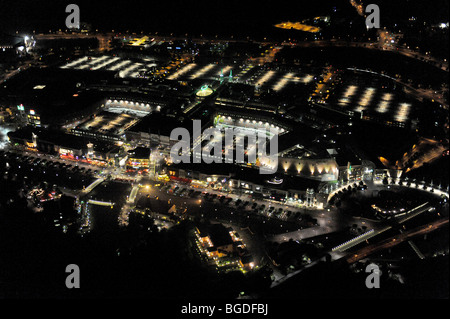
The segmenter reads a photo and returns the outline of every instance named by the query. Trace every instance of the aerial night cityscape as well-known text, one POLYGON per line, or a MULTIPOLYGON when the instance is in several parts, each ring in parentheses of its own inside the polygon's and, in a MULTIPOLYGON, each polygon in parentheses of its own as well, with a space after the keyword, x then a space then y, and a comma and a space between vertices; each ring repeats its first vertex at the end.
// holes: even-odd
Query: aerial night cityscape
POLYGON ((163 301, 184 300, 167 310, 179 319, 185 315, 212 316, 239 314, 252 318, 276 314, 270 302, 295 307, 295 299, 449 299, 449 95, 449 1, 397 0, 238 1, 234 0, 116 1, 0 1, 0 299, 99 299, 134 298, 163 301))

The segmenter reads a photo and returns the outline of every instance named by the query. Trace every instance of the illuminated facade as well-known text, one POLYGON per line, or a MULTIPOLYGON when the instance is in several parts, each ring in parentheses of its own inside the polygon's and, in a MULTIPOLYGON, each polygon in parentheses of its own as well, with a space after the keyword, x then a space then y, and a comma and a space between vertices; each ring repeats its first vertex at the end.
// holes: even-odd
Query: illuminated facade
POLYGON ((299 22, 292 22, 288 21, 286 22, 282 22, 278 24, 275 25, 275 27, 285 29, 292 29, 306 32, 317 33, 320 31, 320 28, 318 27, 306 25, 299 22))
POLYGON ((83 138, 68 134, 36 128, 27 127, 8 133, 10 144, 15 147, 21 148, 25 148, 30 151, 39 152, 47 154, 56 155, 64 159, 84 162, 99 166, 114 165, 119 158, 120 147, 116 145, 103 142, 90 143, 83 138))
POLYGON ((39 115, 35 109, 25 106, 22 104, 18 104, 17 107, 16 112, 16 116, 19 122, 23 125, 30 125, 36 127, 41 127, 41 116, 39 115))
POLYGON ((141 147, 138 147, 133 150, 130 150, 128 153, 127 168, 140 170, 141 169, 149 169, 150 163, 150 149, 141 147))
POLYGON ((209 89, 208 85, 205 85, 200 88, 200 89, 196 94, 196 96, 201 97, 205 97, 210 95, 214 92, 210 87, 209 89))

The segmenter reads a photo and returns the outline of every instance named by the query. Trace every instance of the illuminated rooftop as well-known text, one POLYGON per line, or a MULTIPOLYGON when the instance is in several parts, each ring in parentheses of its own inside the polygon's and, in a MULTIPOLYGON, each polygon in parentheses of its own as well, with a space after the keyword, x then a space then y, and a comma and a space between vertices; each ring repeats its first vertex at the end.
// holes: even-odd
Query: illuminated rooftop
POLYGON ((200 97, 205 97, 210 95, 214 92, 210 87, 209 89, 208 85, 205 85, 200 88, 200 90, 195 94, 200 97))
POLYGON ((299 22, 292 22, 288 21, 286 22, 282 22, 280 23, 275 25, 275 27, 285 29, 293 29, 307 32, 316 33, 320 31, 320 28, 303 24, 299 22))

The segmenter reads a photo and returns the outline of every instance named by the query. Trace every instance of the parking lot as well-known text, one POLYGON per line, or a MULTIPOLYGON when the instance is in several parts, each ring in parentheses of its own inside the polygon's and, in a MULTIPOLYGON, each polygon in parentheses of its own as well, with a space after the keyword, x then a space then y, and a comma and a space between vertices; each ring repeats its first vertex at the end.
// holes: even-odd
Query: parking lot
POLYGON ((162 193, 184 199, 188 199, 192 202, 196 203, 200 206, 205 204, 208 206, 216 206, 229 209, 234 210, 247 216, 258 216, 283 222, 288 222, 301 227, 317 226, 317 220, 312 217, 309 211, 307 214, 304 209, 288 206, 283 203, 279 202, 255 199, 248 195, 240 195, 219 192, 211 189, 195 188, 184 185, 168 183, 165 185, 161 184, 157 184, 156 188, 162 193))
POLYGON ((140 74, 147 72, 151 70, 158 65, 152 61, 148 61, 142 60, 138 61, 125 59, 118 57, 104 55, 99 57, 91 56, 85 56, 65 64, 66 65, 61 66, 62 69, 68 69, 91 70, 91 71, 100 70, 116 71, 121 78, 132 77, 130 78, 135 78, 140 76, 140 74))
POLYGON ((47 155, 42 155, 29 152, 21 153, 17 151, 0 151, 0 164, 5 168, 4 175, 13 175, 9 178, 32 181, 35 183, 46 182, 65 188, 72 190, 79 190, 88 185, 95 179, 94 175, 100 173, 99 169, 90 165, 82 163, 77 163, 47 155))

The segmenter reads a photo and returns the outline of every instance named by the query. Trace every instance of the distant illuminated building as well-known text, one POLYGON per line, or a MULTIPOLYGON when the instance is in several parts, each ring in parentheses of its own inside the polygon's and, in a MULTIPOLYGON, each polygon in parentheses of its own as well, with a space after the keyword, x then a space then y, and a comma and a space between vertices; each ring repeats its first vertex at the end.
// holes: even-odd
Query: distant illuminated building
POLYGON ((286 22, 282 22, 280 23, 275 25, 275 27, 285 29, 291 29, 308 32, 314 33, 318 33, 320 30, 320 28, 318 27, 306 25, 299 22, 292 22, 288 21, 286 22))
POLYGON ((94 147, 93 143, 88 143, 87 146, 87 157, 90 158, 93 156, 94 152, 94 147))
POLYGON ((225 272, 237 270, 244 272, 253 269, 254 265, 253 258, 249 253, 239 234, 230 227, 226 227, 221 224, 212 224, 207 226, 203 225, 196 226, 196 232, 195 230, 197 251, 202 255, 206 257, 207 262, 211 265, 215 265, 217 270, 220 272, 225 272))
POLYGON ((31 36, 9 35, 0 35, 0 53, 14 52, 19 55, 23 56, 30 52, 34 48, 36 43, 35 39, 31 36))
POLYGON ((314 189, 310 188, 309 187, 306 191, 306 205, 310 207, 314 205, 315 194, 314 189))
POLYGON ((231 71, 230 69, 229 78, 229 82, 231 82, 232 84, 233 80, 232 69, 231 71))
POLYGON ((40 116, 35 109, 33 109, 26 107, 22 104, 18 105, 17 106, 17 110, 16 115, 20 123, 37 127, 41 127, 41 118, 40 116))

